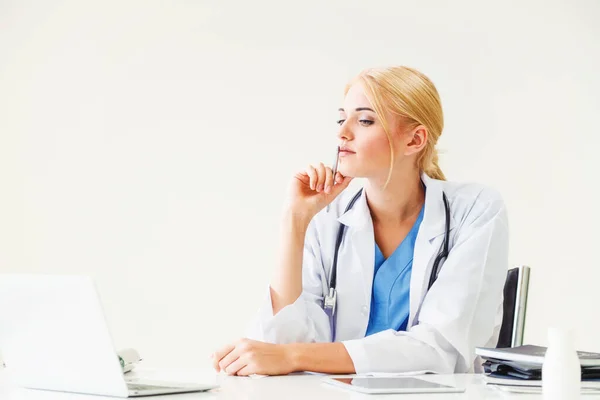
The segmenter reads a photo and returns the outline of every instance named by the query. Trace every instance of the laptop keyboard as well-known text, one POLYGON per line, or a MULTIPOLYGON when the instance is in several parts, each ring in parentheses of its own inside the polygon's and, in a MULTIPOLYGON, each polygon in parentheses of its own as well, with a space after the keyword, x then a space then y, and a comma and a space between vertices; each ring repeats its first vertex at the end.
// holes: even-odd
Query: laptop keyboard
POLYGON ((135 391, 154 390, 162 390, 169 389, 167 390, 183 389, 180 387, 158 386, 154 385, 136 384, 135 384, 129 383, 127 385, 129 390, 135 391))

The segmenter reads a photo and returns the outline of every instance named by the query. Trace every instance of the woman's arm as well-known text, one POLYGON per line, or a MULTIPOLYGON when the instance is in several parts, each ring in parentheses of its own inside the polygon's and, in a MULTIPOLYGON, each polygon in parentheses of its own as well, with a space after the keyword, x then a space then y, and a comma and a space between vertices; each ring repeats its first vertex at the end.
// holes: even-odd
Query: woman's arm
POLYGON ((326 342, 331 341, 331 329, 328 318, 322 307, 324 292, 323 269, 318 232, 314 218, 305 229, 302 224, 298 230, 297 220, 289 220, 282 226, 292 226, 283 239, 285 249, 281 251, 279 270, 275 272, 274 276, 258 312, 246 331, 244 336, 251 339, 272 343, 295 343, 326 342))
POLYGON ((320 236, 317 221, 319 212, 345 189, 352 179, 338 174, 335 186, 331 186, 332 178, 331 170, 320 164, 318 176, 328 176, 326 181, 316 179, 317 173, 314 168, 296 175, 292 182, 290 195, 284 210, 282 221, 281 242, 278 265, 270 284, 267 297, 260 308, 257 316, 247 331, 245 336, 257 340, 274 343, 315 342, 324 342, 331 341, 331 329, 328 318, 322 307, 325 284, 324 269, 322 263, 320 236), (329 192, 325 191, 322 186, 317 192, 314 188, 320 183, 329 182, 329 192))
POLYGON ((279 265, 270 286, 270 291, 273 315, 277 314, 283 308, 294 303, 299 297, 303 291, 302 282, 302 274, 304 243, 308 226, 313 217, 343 191, 352 179, 343 177, 339 172, 335 178, 331 169, 321 164, 315 168, 311 166, 304 172, 295 175, 290 190, 288 204, 284 212, 282 228, 282 241, 280 249, 279 265), (338 184, 334 186, 334 178, 338 184))
POLYGON ((343 343, 310 343, 272 344, 245 339, 241 340, 225 347, 213 354, 213 367, 218 371, 224 371, 228 374, 244 376, 255 374, 266 375, 281 375, 299 371, 312 371, 333 374, 350 374, 355 372, 354 365, 343 343))
POLYGON ((295 371, 311 371, 332 374, 355 374, 355 369, 354 365, 343 343, 337 342, 335 343, 296 343, 287 345, 292 358, 295 371))
POLYGON ((305 235, 311 218, 310 216, 298 215, 291 212, 284 213, 282 224, 282 240, 279 259, 279 265, 271 282, 270 289, 271 299, 272 303, 273 315, 277 314, 281 309, 295 302, 302 293, 302 267, 305 235))

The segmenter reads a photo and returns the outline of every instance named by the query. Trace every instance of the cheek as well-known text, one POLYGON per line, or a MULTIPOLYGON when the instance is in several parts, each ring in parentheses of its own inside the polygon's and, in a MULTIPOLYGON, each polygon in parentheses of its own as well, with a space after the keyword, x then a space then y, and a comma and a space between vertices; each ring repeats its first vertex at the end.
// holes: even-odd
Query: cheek
POLYGON ((339 169, 342 174, 355 177, 368 177, 378 175, 389 168, 390 158, 390 148, 387 136, 383 129, 372 128, 363 130, 356 132, 352 145, 357 154, 341 161, 339 169))
POLYGON ((375 131, 369 132, 370 134, 364 135, 363 134, 359 140, 357 152, 361 157, 360 158, 367 161, 375 163, 384 163, 389 162, 390 152, 390 145, 386 133, 382 129, 375 131))

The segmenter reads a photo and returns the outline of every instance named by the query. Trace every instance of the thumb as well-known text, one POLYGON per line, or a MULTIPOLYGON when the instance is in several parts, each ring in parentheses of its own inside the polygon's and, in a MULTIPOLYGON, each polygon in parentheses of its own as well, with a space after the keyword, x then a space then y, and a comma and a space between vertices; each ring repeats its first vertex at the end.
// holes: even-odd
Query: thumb
POLYGON ((330 195, 334 198, 336 198, 342 191, 348 187, 353 178, 351 177, 345 176, 347 177, 343 177, 343 180, 332 187, 331 190, 330 195))

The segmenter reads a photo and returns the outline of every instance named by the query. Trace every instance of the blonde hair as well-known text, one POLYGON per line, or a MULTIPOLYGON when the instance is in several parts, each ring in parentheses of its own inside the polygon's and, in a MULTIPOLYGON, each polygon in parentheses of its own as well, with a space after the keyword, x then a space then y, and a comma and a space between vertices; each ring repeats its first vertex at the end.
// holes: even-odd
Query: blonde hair
POLYGON ((344 92, 347 93, 352 85, 358 81, 364 86, 366 93, 382 123, 390 144, 391 161, 388 182, 391 177, 394 160, 394 155, 391 136, 388 122, 385 117, 385 111, 389 111, 400 116, 408 126, 415 127, 422 124, 427 130, 427 143, 418 156, 417 166, 429 176, 434 179, 445 180, 445 177, 438 163, 438 154, 435 147, 443 129, 443 113, 438 92, 431 80, 419 71, 405 66, 397 66, 385 68, 376 68, 364 70, 347 85, 344 92))

